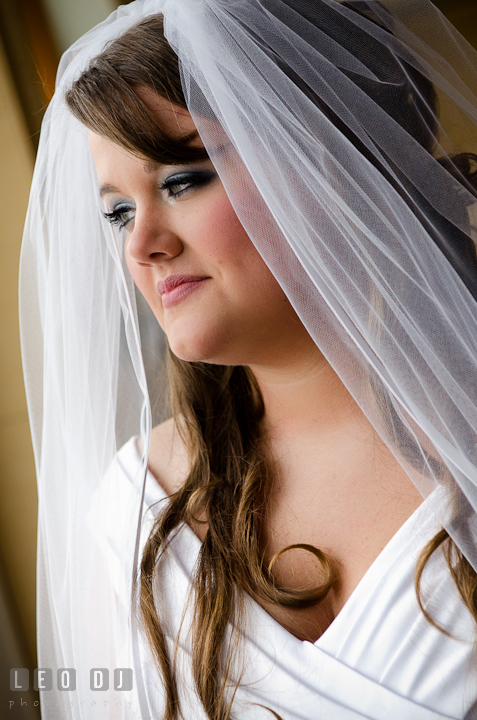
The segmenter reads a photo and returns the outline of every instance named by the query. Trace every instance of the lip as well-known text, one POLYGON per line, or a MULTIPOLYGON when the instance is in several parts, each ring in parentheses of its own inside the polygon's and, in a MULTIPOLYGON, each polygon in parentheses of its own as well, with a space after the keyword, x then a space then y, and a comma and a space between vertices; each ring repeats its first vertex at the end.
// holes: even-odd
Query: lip
POLYGON ((206 276, 187 275, 172 275, 157 283, 157 291, 161 296, 163 308, 167 308, 175 305, 199 287, 211 277, 206 276))

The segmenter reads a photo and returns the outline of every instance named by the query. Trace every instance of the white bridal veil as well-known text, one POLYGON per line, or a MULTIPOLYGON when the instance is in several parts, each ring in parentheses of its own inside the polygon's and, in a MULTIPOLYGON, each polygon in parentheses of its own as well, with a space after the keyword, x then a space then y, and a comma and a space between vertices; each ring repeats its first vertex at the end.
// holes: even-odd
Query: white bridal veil
POLYGON ((150 717, 147 685, 159 684, 132 609, 131 598, 141 539, 141 496, 148 455, 135 468, 135 482, 126 501, 115 494, 112 462, 118 449, 133 435, 141 435, 146 449, 152 422, 168 414, 161 372, 164 343, 143 302, 138 302, 122 258, 121 242, 101 216, 96 175, 87 144, 87 131, 71 116, 64 102, 64 92, 107 43, 149 14, 164 13, 166 37, 178 55, 187 104, 241 222, 289 298, 312 337, 424 496, 439 484, 449 489, 440 520, 477 570, 477 270, 473 234, 477 216, 477 198, 471 184, 477 170, 477 78, 477 54, 428 0, 156 0, 135 0, 79 40, 62 58, 56 91, 43 124, 21 259, 21 325, 25 374, 39 485, 39 667, 53 669, 53 690, 41 692, 45 719, 75 718, 105 718, 150 717), (89 694, 91 670, 109 669, 109 685, 98 701, 89 694), (132 691, 116 691, 114 669, 134 668, 132 691), (76 691, 57 689, 57 669, 76 669, 76 691), (102 541, 109 527, 123 528, 113 553, 102 541))

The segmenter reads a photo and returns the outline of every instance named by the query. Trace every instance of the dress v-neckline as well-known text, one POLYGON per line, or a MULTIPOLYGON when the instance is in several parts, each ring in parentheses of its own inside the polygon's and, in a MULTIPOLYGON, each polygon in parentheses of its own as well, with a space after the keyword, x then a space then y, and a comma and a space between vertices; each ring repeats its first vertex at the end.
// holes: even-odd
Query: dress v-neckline
MULTIPOLYGON (((290 642, 299 644, 306 643, 319 648, 323 645, 328 645, 332 638, 340 634, 343 624, 358 603, 369 600, 369 592, 372 586, 376 586, 385 569, 398 558, 401 553, 407 551, 411 538, 415 541, 416 527, 422 531, 422 547, 429 541, 430 535, 426 528, 431 517, 428 513, 430 506, 434 507, 436 502, 440 500, 444 489, 438 486, 430 494, 405 521, 383 548, 360 579, 341 609, 330 624, 315 642, 299 639, 288 630, 271 615, 255 600, 247 594, 247 597, 257 616, 262 618, 265 624, 290 642)), ((148 508, 162 500, 167 500, 169 497, 149 468, 147 468, 145 502, 148 508)), ((202 542, 189 525, 183 523, 180 528, 180 533, 187 536, 195 546, 198 555, 202 542)), ((136 453, 139 459, 139 452, 135 441, 134 445, 136 453)), ((415 555, 415 542, 412 549, 415 555)))

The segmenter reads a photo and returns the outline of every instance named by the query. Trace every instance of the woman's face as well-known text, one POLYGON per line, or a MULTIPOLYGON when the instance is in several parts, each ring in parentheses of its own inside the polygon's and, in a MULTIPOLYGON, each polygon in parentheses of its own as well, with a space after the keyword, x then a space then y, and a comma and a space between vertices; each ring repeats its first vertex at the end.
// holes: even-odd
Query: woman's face
MULTIPOLYGON (((128 266, 135 283, 147 301, 168 338, 172 350, 180 359, 226 364, 258 364, 279 361, 282 354, 290 349, 290 343, 307 334, 277 282, 258 253, 238 219, 210 160, 175 166, 156 165, 138 158, 99 135, 90 132, 90 145, 100 182, 100 190, 112 222, 122 227, 126 237, 125 252, 128 266)), ((164 129, 180 136, 194 131, 195 127, 189 113, 143 88, 141 95, 164 129)), ((201 145, 199 137, 192 144, 201 145)))

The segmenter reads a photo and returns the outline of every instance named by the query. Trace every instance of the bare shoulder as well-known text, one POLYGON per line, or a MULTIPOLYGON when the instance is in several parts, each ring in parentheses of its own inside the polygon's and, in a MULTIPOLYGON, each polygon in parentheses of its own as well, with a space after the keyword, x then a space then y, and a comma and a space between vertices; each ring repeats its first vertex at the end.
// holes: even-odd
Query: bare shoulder
POLYGON ((153 428, 151 435, 151 443, 149 459, 149 469, 165 492, 170 495, 180 489, 187 477, 189 469, 187 450, 181 438, 173 418, 172 418, 153 428))

